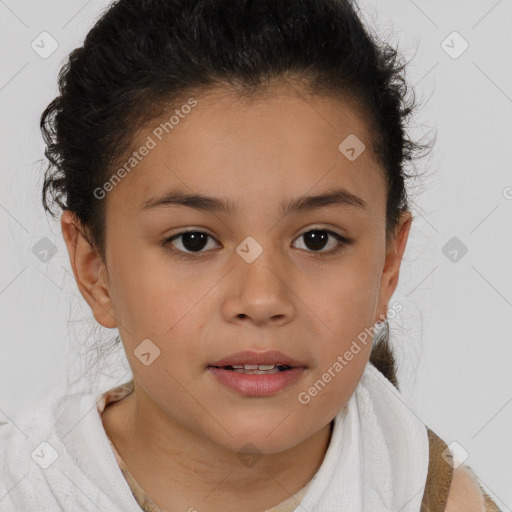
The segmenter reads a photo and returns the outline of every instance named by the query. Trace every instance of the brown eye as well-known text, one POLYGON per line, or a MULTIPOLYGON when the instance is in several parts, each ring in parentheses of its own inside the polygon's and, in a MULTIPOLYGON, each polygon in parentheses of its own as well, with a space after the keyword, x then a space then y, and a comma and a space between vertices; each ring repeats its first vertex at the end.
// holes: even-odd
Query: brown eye
POLYGON ((324 229, 314 229, 306 232, 299 236, 297 240, 303 238, 306 249, 313 252, 317 252, 322 255, 335 253, 341 249, 344 245, 349 243, 349 240, 332 231, 324 229), (330 244, 331 248, 325 251, 321 250, 329 244, 329 238, 333 238, 336 240, 330 244))
POLYGON ((187 254, 204 252, 203 249, 207 246, 209 237, 213 240, 212 236, 205 232, 199 231, 191 231, 193 230, 179 233, 167 239, 163 244, 166 245, 175 241, 178 240, 180 247, 173 246, 177 250, 187 254))
MULTIPOLYGON (((341 250, 344 246, 350 243, 350 240, 332 231, 324 229, 313 229, 305 232, 297 238, 297 240, 304 239, 305 250, 314 254, 316 253, 320 256, 329 255, 336 253, 341 250), (329 250, 322 250, 327 246, 329 250)), ((163 246, 171 245, 171 250, 185 257, 197 255, 201 256, 209 251, 204 249, 208 246, 209 239, 215 240, 211 235, 203 231, 195 230, 189 230, 174 235, 163 242, 163 246)))

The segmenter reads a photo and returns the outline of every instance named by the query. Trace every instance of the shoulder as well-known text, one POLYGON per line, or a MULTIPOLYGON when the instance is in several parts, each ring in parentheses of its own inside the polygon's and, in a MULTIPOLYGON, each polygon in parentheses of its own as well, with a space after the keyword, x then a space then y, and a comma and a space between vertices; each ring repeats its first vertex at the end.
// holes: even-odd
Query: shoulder
POLYGON ((475 475, 471 469, 467 466, 462 465, 455 469, 454 468, 452 481, 446 505, 445 512, 485 512, 484 495, 475 475))

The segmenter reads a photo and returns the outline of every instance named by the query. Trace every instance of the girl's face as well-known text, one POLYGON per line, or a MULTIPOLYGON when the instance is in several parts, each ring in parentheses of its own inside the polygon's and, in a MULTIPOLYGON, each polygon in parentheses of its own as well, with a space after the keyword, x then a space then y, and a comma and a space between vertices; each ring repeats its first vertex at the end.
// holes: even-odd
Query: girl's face
MULTIPOLYGON (((133 372, 140 408, 159 412, 149 417, 163 419, 235 452, 249 442, 262 454, 290 449, 325 427, 350 399, 369 359, 374 323, 382 319, 398 280, 398 272, 410 225, 410 216, 405 218, 390 248, 385 245, 386 190, 383 171, 372 151, 364 119, 340 100, 298 96, 285 88, 271 96, 244 104, 228 94, 197 97, 193 107, 171 112, 138 132, 133 148, 139 155, 125 167, 130 170, 106 195, 106 266, 88 263, 93 274, 88 292, 81 288, 97 319, 105 327, 118 327, 133 372), (232 389, 219 381, 209 366, 239 351, 263 352, 276 349, 305 367, 285 387, 269 392, 232 389), (203 195, 213 199, 174 202, 178 195, 203 195), (307 200, 337 191, 337 201, 307 200), (360 199, 343 201, 342 190, 360 199), (196 236, 178 236, 187 230, 196 231, 196 236), (349 242, 339 242, 336 236, 345 237, 349 242), (174 115, 173 124, 162 125, 174 115)), ((282 375, 244 376, 231 371, 230 375, 243 387, 245 378, 279 381, 282 375)))

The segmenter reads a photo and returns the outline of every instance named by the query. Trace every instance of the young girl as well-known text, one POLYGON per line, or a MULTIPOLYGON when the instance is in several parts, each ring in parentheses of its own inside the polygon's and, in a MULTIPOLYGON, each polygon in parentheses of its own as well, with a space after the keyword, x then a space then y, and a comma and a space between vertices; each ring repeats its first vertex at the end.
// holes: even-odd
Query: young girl
POLYGON ((405 99, 407 86, 396 50, 370 36, 351 3, 343 0, 120 0, 112 4, 87 35, 83 46, 72 52, 59 77, 60 95, 51 102, 40 119, 50 164, 42 191, 45 209, 54 201, 62 210, 61 225, 76 283, 99 325, 118 329, 133 376, 100 395, 67 395, 24 416, 22 421, 1 426, 2 460, 0 510, 159 512, 366 511, 496 511, 498 506, 483 492, 470 468, 456 463, 447 445, 421 422, 400 397, 386 324, 401 305, 391 302, 412 222, 406 195, 404 166, 423 146, 408 139, 404 126, 415 105, 405 99))

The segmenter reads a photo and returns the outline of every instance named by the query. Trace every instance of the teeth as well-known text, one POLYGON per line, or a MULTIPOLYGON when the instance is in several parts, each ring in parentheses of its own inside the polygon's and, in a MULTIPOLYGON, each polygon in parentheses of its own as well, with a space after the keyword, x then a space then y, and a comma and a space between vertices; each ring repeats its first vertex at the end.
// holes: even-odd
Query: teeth
POLYGON ((241 365, 231 365, 232 371, 239 373, 260 374, 270 374, 277 373, 280 371, 276 364, 266 365, 245 364, 241 365))
POLYGON ((263 365, 263 364, 258 365, 254 364, 239 364, 237 365, 229 365, 225 367, 218 367, 220 368, 229 369, 234 372, 238 373, 253 374, 271 374, 278 373, 290 369, 290 367, 286 365, 278 364, 263 365))
POLYGON ((242 365, 230 365, 235 369, 256 370, 270 370, 276 367, 276 365, 261 365, 246 364, 242 365))
POLYGON ((233 369, 232 371, 237 373, 252 374, 266 375, 270 374, 279 373, 279 368, 275 367, 269 370, 262 370, 252 369, 248 370, 244 369, 233 369))

